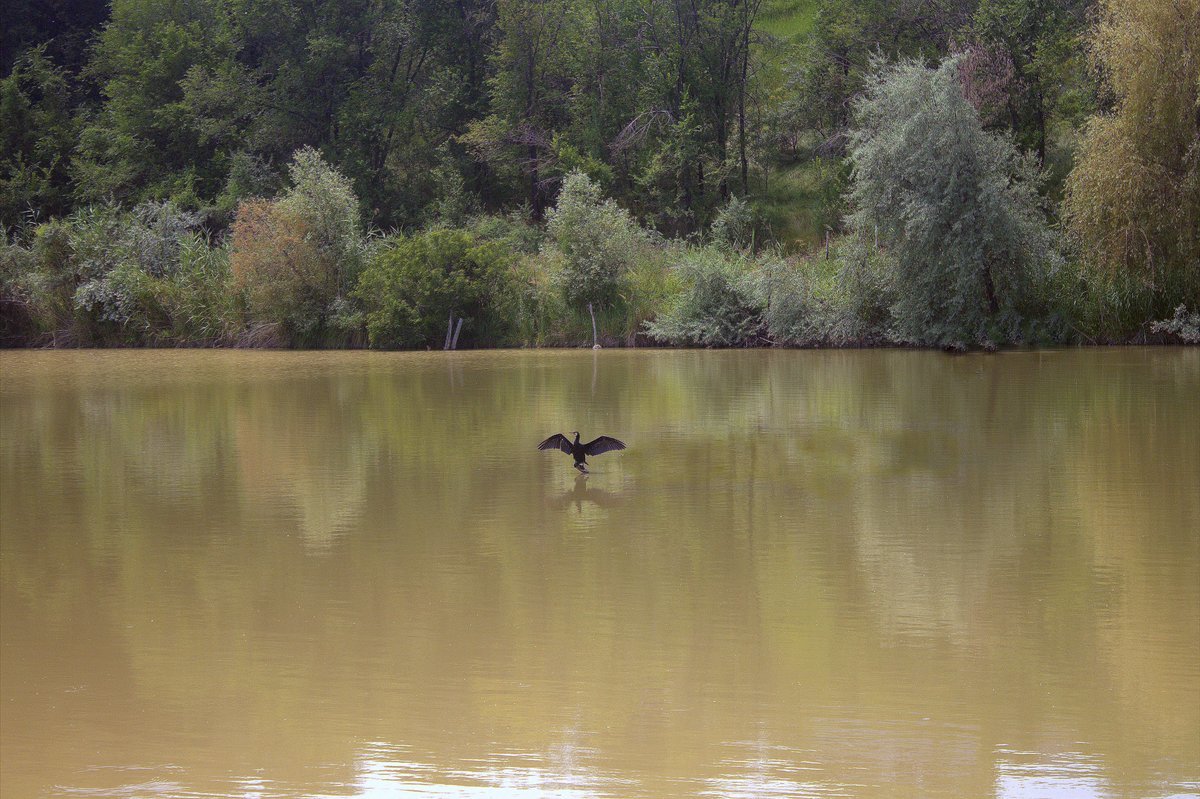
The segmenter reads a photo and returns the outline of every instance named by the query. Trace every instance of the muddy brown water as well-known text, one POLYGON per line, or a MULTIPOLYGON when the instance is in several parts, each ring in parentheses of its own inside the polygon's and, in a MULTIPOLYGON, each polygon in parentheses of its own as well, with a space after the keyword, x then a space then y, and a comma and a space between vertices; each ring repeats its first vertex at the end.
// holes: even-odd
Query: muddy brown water
POLYGON ((1200 794, 1200 349, 1130 348, 953 356, 924 352, 463 352, 448 354, 209 352, 7 352, 0 355, 0 794, 9 797, 1159 797, 1200 794), (575 429, 625 438, 630 449, 594 459, 590 477, 577 476, 567 455, 535 451, 542 437, 575 429))

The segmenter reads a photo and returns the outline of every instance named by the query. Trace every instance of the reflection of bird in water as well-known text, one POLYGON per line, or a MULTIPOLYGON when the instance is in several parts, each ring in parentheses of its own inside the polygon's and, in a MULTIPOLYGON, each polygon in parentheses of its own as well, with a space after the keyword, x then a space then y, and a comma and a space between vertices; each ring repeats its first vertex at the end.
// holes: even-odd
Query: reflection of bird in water
POLYGON ((574 467, 584 474, 588 473, 586 465, 586 455, 594 456, 612 451, 626 449, 626 444, 620 440, 607 436, 601 436, 585 444, 580 443, 580 435, 578 431, 572 431, 574 436, 573 443, 560 433, 551 436, 538 445, 539 450, 558 449, 574 457, 574 467))
POLYGON ((588 487, 586 474, 578 474, 575 479, 573 489, 564 492, 555 499, 554 506, 564 508, 574 505, 578 513, 582 511, 584 503, 591 503, 601 508, 613 507, 618 504, 617 495, 605 490, 588 487))

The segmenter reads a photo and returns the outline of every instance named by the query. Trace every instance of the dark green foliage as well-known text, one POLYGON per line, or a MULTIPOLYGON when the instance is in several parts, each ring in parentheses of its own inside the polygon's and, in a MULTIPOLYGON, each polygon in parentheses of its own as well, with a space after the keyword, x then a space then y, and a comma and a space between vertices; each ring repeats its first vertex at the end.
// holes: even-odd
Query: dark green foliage
MULTIPOLYGON (((1127 342, 1146 343, 1151 324, 1161 324, 1172 320, 1152 321, 1161 318, 1162 293, 1137 276, 1124 272, 1104 272, 1081 260, 1072 260, 1051 275, 1046 291, 1046 304, 1054 310, 1054 316, 1069 324, 1068 333, 1071 340, 1087 344, 1105 344, 1127 342)), ((1171 332, 1165 329, 1158 332, 1171 332)))
POLYGON ((522 208, 505 215, 480 215, 471 217, 466 226, 478 239, 497 243, 515 254, 524 255, 531 255, 537 252, 545 237, 545 229, 532 223, 522 208))
POLYGON ((39 310, 35 304, 28 283, 36 267, 36 261, 29 250, 18 245, 6 242, 0 245, 0 347, 15 347, 31 343, 38 333, 35 315, 39 310))
POLYGON ((256 197, 265 197, 274 196, 282 186, 282 176, 275 171, 268 162, 248 151, 237 151, 230 157, 225 184, 223 189, 216 199, 216 211, 223 216, 221 221, 226 224, 232 221, 240 201, 256 197))
POLYGON ((0 27, 0 75, 7 75, 21 56, 30 50, 39 49, 58 66, 70 73, 77 73, 85 64, 89 54, 88 45, 90 39, 109 15, 109 4, 92 0, 55 0, 44 2, 29 1, 6 3, 3 12, 3 23, 0 27))
POLYGON ((1019 147, 1036 154, 1040 165, 1046 162, 1051 126, 1061 118, 1078 125, 1085 110, 1090 107, 1092 88, 1087 78, 1079 40, 1087 20, 1088 0, 980 0, 971 23, 971 32, 984 48, 994 47, 1004 59, 982 59, 970 79, 973 85, 991 88, 997 95, 996 121, 1011 130, 1019 147))
POLYGON ((469 2, 452 6, 389 0, 379 3, 348 3, 332 0, 312 4, 250 0, 231 11, 215 0, 118 0, 99 40, 89 71, 103 91, 103 104, 87 117, 74 170, 79 198, 112 197, 132 200, 169 197, 197 207, 216 205, 227 213, 242 199, 273 182, 260 165, 281 165, 301 146, 317 147, 351 178, 372 221, 386 225, 413 220, 426 202, 439 147, 466 126, 462 114, 477 113, 486 75, 491 10, 469 2), (257 173, 247 182, 246 165, 257 173))
POLYGON ((534 219, 540 221, 548 203, 543 171, 552 149, 554 131, 566 125, 575 53, 572 47, 576 21, 566 0, 501 0, 497 4, 498 44, 492 60, 497 70, 490 80, 491 113, 472 124, 468 140, 476 155, 514 185, 525 184, 519 194, 529 206, 534 219))
POLYGON ((100 86, 105 101, 99 111, 86 117, 72 166, 78 200, 89 202, 115 199, 131 203, 148 200, 171 199, 194 208, 218 193, 224 181, 223 158, 217 142, 203 132, 187 94, 185 80, 191 69, 226 58, 232 45, 223 35, 221 16, 214 4, 173 0, 115 0, 111 20, 100 34, 88 72, 100 86))
POLYGON ((400 237, 381 245, 362 274, 353 295, 363 307, 369 343, 372 348, 416 348, 442 346, 451 314, 466 319, 459 342, 504 342, 511 331, 515 300, 512 273, 512 259, 500 245, 478 241, 464 230, 435 230, 411 237, 400 237))
POLYGON ((811 33, 797 47, 795 57, 788 70, 790 96, 782 106, 781 128, 826 153, 841 152, 851 120, 851 99, 862 93, 874 71, 873 58, 928 58, 947 51, 952 36, 967 23, 975 6, 973 0, 950 0, 935 6, 907 3, 900 0, 817 0, 817 12, 811 33))
POLYGON ((69 157, 77 136, 69 77, 46 57, 44 48, 39 47, 24 53, 9 76, 0 81, 0 226, 6 229, 18 227, 28 222, 66 213, 71 208, 70 193, 69 157))

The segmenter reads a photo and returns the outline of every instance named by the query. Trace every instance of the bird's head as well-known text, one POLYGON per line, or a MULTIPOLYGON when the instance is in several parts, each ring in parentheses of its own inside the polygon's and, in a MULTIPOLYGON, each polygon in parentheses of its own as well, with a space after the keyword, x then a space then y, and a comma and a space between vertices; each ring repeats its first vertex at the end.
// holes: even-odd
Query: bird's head
POLYGON ((572 435, 577 439, 578 439, 580 435, 580 431, 571 431, 572 435))

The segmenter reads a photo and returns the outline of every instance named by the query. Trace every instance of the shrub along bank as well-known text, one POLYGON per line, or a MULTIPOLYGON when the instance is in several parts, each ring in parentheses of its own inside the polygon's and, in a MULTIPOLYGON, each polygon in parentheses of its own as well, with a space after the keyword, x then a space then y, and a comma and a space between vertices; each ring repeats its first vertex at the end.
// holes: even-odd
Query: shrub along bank
POLYGON ((704 236, 670 240, 638 223, 581 170, 568 174, 542 225, 521 214, 471 217, 456 208, 420 231, 387 233, 363 231, 352 183, 309 147, 295 152, 288 186, 273 197, 241 200, 231 226, 218 237, 210 234, 199 216, 170 202, 93 206, 18 232, 0 250, 0 337, 9 346, 226 346, 435 348, 443 345, 448 319, 463 319, 460 347, 590 345, 594 326, 603 344, 693 346, 928 346, 956 349, 1037 344, 1196 340, 1200 268, 1184 259, 1167 280, 1147 281, 1070 256, 1070 243, 1049 225, 1037 189, 1038 171, 1007 137, 986 131, 961 90, 959 59, 950 58, 934 69, 913 61, 879 66, 856 105, 848 155, 853 167, 846 232, 820 252, 798 257, 755 245, 756 220, 746 203, 731 197, 704 236))
POLYGON ((1008 345, 1195 340, 1196 314, 1184 304, 1170 320, 1129 322, 1139 286, 1119 286, 1051 253, 996 283, 1006 293, 993 309, 978 270, 956 281, 918 272, 953 268, 955 261, 898 257, 911 242, 855 233, 833 240, 828 252, 786 257, 771 248, 757 251, 716 235, 700 241, 665 240, 637 226, 581 175, 571 176, 544 228, 517 217, 476 217, 457 228, 435 227, 406 234, 364 234, 345 211, 355 205, 349 196, 341 207, 305 183, 338 180, 331 168, 312 165, 278 198, 244 201, 227 236, 214 240, 193 215, 168 203, 132 207, 96 206, 39 226, 0 250, 0 335, 7 346, 200 346, 441 348, 450 316, 464 319, 459 347, 579 346, 592 344, 591 303, 601 343, 607 346, 936 346, 956 349, 1008 345), (933 298, 932 285, 950 293, 933 298))

